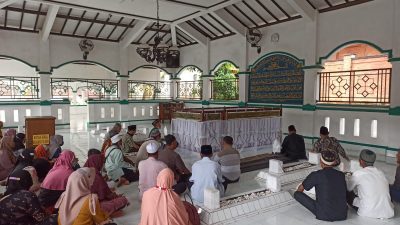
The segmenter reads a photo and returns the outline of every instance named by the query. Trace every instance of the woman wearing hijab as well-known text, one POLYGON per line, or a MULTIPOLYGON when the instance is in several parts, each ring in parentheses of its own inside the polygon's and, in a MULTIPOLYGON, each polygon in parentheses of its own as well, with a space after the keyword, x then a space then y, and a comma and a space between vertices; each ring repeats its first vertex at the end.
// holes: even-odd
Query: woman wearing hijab
POLYGON ((63 136, 59 135, 55 135, 51 137, 49 147, 48 145, 49 153, 49 157, 50 161, 52 159, 58 158, 61 153, 62 150, 61 147, 64 143, 63 138, 63 136))
POLYGON ((96 172, 93 186, 91 188, 91 192, 97 195, 100 202, 101 208, 110 215, 111 214, 123 208, 128 204, 128 200, 124 197, 117 194, 111 191, 107 184, 101 175, 101 171, 104 164, 104 160, 102 154, 95 154, 90 156, 84 166, 87 167, 94 168, 96 172))
POLYGON ((25 170, 29 172, 31 175, 32 180, 33 184, 30 188, 29 191, 34 192, 38 191, 40 187, 40 185, 36 171, 37 170, 33 167, 34 151, 31 149, 24 149, 20 154, 17 159, 16 165, 14 169, 11 173, 10 176, 12 177, 16 173, 21 170, 25 170))
POLYGON ((9 129, 5 132, 4 136, 10 136, 15 137, 17 133, 18 132, 14 129, 11 128, 9 129))
POLYGON ((40 183, 44 181, 45 178, 49 172, 52 168, 52 167, 51 163, 47 160, 42 158, 37 158, 33 160, 33 166, 35 169, 37 173, 38 179, 40 183))
POLYGON ((15 137, 11 136, 4 136, 1 141, 0 148, 0 180, 2 180, 6 179, 13 169, 14 169, 16 161, 16 157, 14 156, 13 152, 15 145, 13 138, 15 137))
POLYGON ((32 185, 32 181, 31 176, 28 171, 22 170, 17 170, 13 175, 9 177, 9 181, 7 189, 4 197, 0 201, 0 224, 15 225, 37 225, 41 224, 52 225, 56 225, 57 221, 55 218, 47 216, 45 212, 40 205, 40 204, 36 195, 28 190, 32 185))
POLYGON ((21 133, 17 133, 15 137, 14 138, 15 145, 14 150, 15 151, 17 151, 21 149, 25 149, 25 136, 26 138, 25 134, 21 133))
POLYGON ((35 149, 35 157, 38 158, 46 159, 48 162, 49 160, 48 145, 45 145, 42 144, 38 145, 35 149))
POLYGON ((191 225, 193 224, 189 221, 189 217, 184 205, 179 196, 173 191, 172 187, 174 183, 174 174, 172 170, 168 168, 162 170, 159 174, 157 178, 157 186, 146 191, 143 196, 141 208, 141 220, 139 225, 166 225, 164 224, 173 225, 191 225))
POLYGON ((55 207, 59 209, 58 224, 61 225, 82 225, 105 224, 110 221, 107 214, 101 209, 97 195, 91 193, 91 187, 94 182, 96 173, 94 168, 83 167, 72 173, 68 181, 66 189, 57 202, 55 207))
POLYGON ((65 190, 67 185, 68 177, 72 174, 74 161, 76 161, 74 153, 67 150, 62 152, 60 156, 55 163, 53 167, 48 174, 41 185, 41 190, 39 196, 39 200, 43 207, 47 208, 51 210, 61 195, 65 190))

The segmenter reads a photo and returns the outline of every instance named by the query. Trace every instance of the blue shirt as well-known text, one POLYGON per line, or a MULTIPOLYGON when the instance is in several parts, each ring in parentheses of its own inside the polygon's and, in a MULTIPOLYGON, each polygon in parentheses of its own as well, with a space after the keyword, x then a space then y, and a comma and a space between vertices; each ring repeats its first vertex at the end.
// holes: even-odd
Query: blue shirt
POLYGON ((220 196, 222 197, 224 193, 224 188, 222 184, 223 180, 222 176, 221 167, 217 162, 211 160, 207 157, 203 157, 202 159, 194 163, 192 167, 192 175, 190 179, 193 184, 191 188, 191 195, 194 201, 198 203, 204 203, 204 190, 207 188, 214 188, 220 191, 220 196))

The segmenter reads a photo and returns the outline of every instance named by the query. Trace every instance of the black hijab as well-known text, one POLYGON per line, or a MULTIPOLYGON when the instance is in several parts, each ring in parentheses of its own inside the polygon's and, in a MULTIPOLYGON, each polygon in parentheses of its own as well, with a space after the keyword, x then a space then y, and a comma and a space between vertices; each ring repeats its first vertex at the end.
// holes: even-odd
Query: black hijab
POLYGON ((44 179, 47 175, 50 170, 51 170, 52 166, 48 160, 42 158, 38 158, 33 160, 33 166, 35 169, 36 170, 39 181, 39 182, 43 182, 44 179))
POLYGON ((28 166, 33 166, 34 154, 34 150, 32 149, 24 149, 20 154, 17 159, 16 166, 14 169, 14 171, 19 170, 21 170, 28 166))
POLYGON ((18 133, 14 138, 15 147, 14 150, 15 151, 22 149, 25 149, 24 140, 26 136, 22 133, 18 133))
POLYGON ((6 195, 13 194, 19 191, 24 190, 29 190, 29 189, 33 184, 33 182, 31 176, 29 172, 25 170, 17 170, 19 171, 15 171, 8 179, 8 185, 5 193, 4 194, 6 195))

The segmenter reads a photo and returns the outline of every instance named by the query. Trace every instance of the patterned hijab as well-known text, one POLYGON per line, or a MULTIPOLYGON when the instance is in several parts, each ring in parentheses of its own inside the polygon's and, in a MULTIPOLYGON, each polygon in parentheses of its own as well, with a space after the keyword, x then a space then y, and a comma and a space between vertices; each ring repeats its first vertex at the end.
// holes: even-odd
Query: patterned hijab
POLYGON ((90 168, 85 167, 79 169, 71 174, 70 178, 69 178, 65 192, 61 195, 55 206, 55 207, 59 209, 59 220, 60 224, 65 225, 72 225, 81 210, 82 207, 87 198, 89 197, 89 209, 92 215, 96 215, 96 209, 97 195, 91 194, 91 187, 93 184, 95 177, 95 168, 90 168))
POLYGON ((25 170, 18 170, 20 171, 15 171, 8 179, 7 189, 5 193, 5 195, 13 194, 14 193, 21 190, 29 190, 33 183, 31 176, 29 172, 25 170))

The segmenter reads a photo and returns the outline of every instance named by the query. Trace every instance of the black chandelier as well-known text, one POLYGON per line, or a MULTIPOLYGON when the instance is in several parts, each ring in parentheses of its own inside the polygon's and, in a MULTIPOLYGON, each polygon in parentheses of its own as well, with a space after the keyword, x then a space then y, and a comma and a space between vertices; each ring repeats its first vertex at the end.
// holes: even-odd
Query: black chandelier
POLYGON ((175 48, 170 48, 168 45, 160 43, 162 42, 162 38, 160 35, 159 13, 159 2, 158 0, 156 1, 157 7, 157 19, 156 28, 157 26, 156 34, 154 40, 154 44, 152 48, 147 44, 143 44, 138 46, 136 50, 138 54, 148 62, 151 63, 155 61, 159 64, 162 63, 166 62, 167 56, 167 54, 175 53, 176 55, 176 51, 180 51, 175 48))

